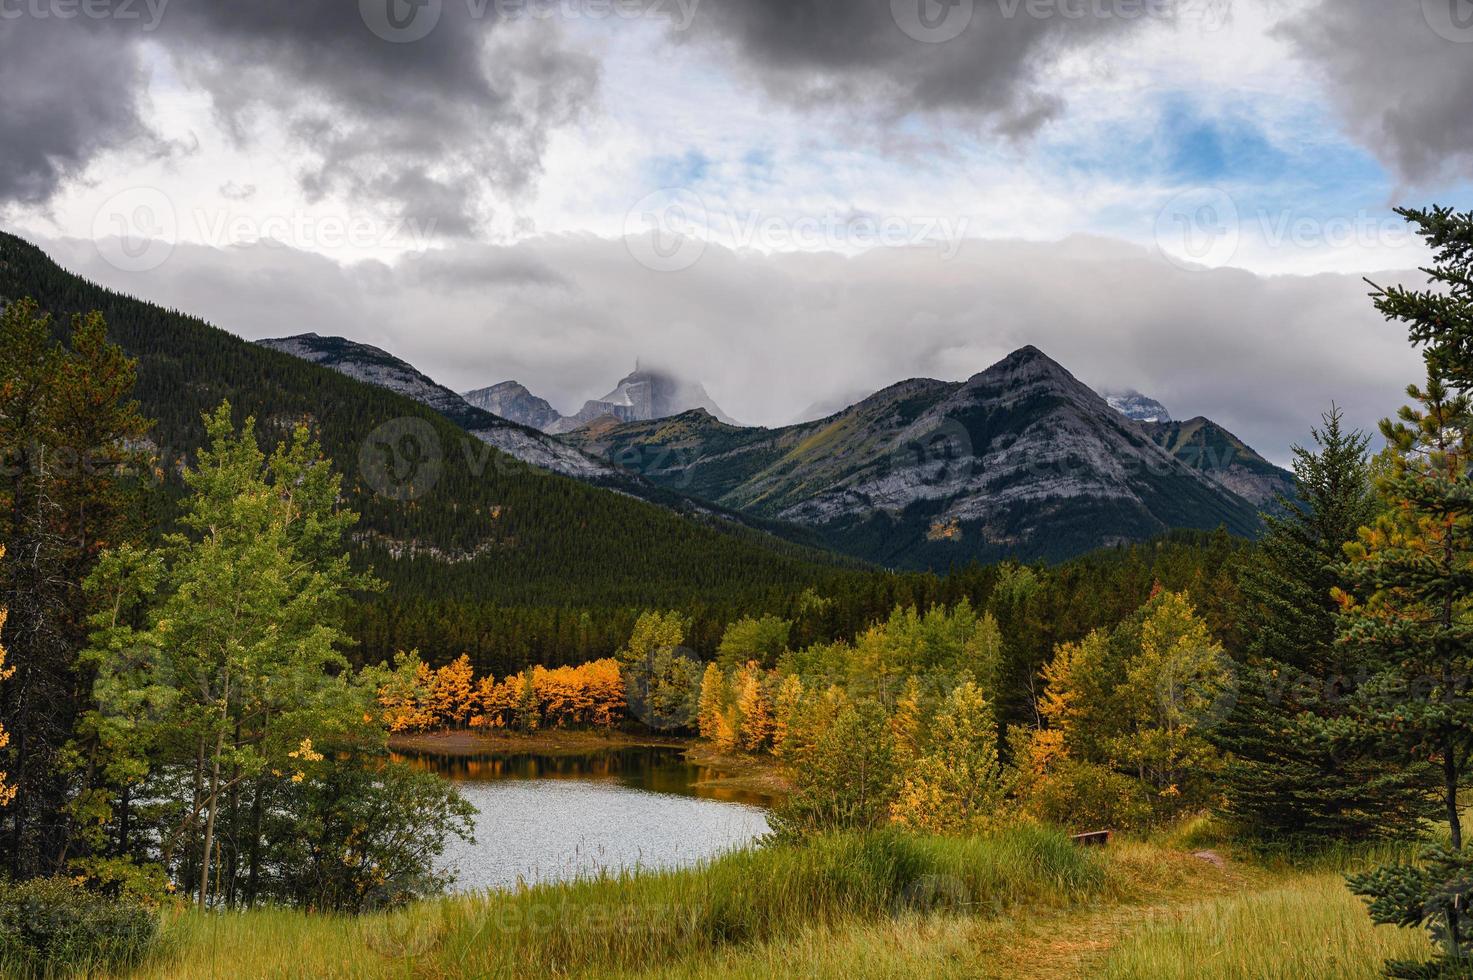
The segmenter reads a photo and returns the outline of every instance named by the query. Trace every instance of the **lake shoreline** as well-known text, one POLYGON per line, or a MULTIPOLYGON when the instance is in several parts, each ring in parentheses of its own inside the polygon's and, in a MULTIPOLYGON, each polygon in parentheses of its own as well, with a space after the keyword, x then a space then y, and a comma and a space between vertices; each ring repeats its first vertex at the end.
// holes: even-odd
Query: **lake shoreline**
POLYGON ((529 734, 502 731, 491 733, 468 730, 391 735, 387 745, 393 752, 460 758, 490 755, 532 754, 550 756, 571 756, 625 748, 680 748, 689 762, 718 771, 721 775, 699 781, 699 786, 757 793, 780 799, 793 791, 791 780, 778 762, 770 757, 722 752, 706 741, 687 737, 565 729, 549 729, 529 734))

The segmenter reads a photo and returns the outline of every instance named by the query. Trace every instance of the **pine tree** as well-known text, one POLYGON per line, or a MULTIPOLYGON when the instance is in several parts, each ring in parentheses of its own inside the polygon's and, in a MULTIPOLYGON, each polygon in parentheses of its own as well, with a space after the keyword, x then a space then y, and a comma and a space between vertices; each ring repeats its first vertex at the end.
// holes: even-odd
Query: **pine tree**
POLYGON ((1315 448, 1293 447, 1297 500, 1280 499, 1284 515, 1266 515, 1267 532, 1241 573, 1239 618, 1247 628, 1237 704, 1231 716, 1213 738, 1232 757, 1224 773, 1226 814, 1257 837, 1275 840, 1351 840, 1414 833, 1420 817, 1427 815, 1424 762, 1381 758, 1372 746, 1347 744, 1343 737, 1353 694, 1367 664, 1354 650, 1337 644, 1339 607, 1331 593, 1340 583, 1336 569, 1345 547, 1380 511, 1371 482, 1366 435, 1343 429, 1340 409, 1333 408, 1323 416, 1323 428, 1312 431, 1315 448))
POLYGON ((1473 397, 1473 216, 1436 208, 1431 212, 1404 211, 1436 251, 1436 266, 1426 271, 1443 292, 1380 291, 1376 295, 1378 310, 1407 324, 1412 342, 1423 346, 1429 376, 1425 387, 1408 387, 1412 403, 1381 425, 1389 446, 1376 485, 1388 507, 1348 550, 1343 572, 1351 586, 1338 595, 1343 607, 1342 642, 1372 659, 1375 671, 1358 693, 1359 721, 1379 735, 1387 749, 1406 760, 1432 759, 1436 773, 1427 788, 1441 797, 1448 829, 1448 845, 1430 847, 1421 867, 1394 864, 1349 879, 1354 890, 1369 898, 1373 920, 1407 926, 1425 924, 1441 951, 1434 964, 1388 963, 1388 973, 1400 976, 1466 976, 1473 972, 1473 936, 1466 910, 1467 895, 1473 888, 1473 850, 1464 848, 1458 796, 1468 782, 1473 746, 1473 704, 1467 693, 1473 670, 1473 397))
POLYGON ((1411 223, 1435 255, 1434 265, 1420 270, 1428 277, 1428 289, 1410 289, 1398 286, 1376 289, 1373 295, 1377 309, 1388 319, 1406 323, 1410 342, 1423 347, 1430 371, 1448 384, 1463 391, 1473 390, 1473 211, 1458 212, 1449 207, 1438 206, 1428 209, 1398 208, 1396 212, 1411 223))
MULTIPOLYGON (((15 787, 7 783, 7 774, 0 770, 0 808, 8 805, 16 792, 15 787)), ((0 644, 0 681, 8 680, 12 676, 14 668, 5 668, 6 652, 4 647, 0 644)), ((9 733, 0 725, 0 750, 8 745, 10 738, 9 733)), ((2 633, 8 614, 4 607, 0 607, 0 633, 2 633)), ((4 559, 5 551, 4 546, 0 544, 0 560, 4 559)))
POLYGON ((61 861, 85 849, 72 837, 78 826, 71 794, 101 792, 107 761, 87 722, 79 740, 77 726, 89 707, 91 679, 76 657, 87 641, 87 608, 82 586, 104 550, 140 536, 135 520, 141 483, 129 477, 141 468, 136 446, 150 429, 133 400, 137 364, 106 339, 106 324, 98 313, 73 316, 68 347, 53 342, 51 318, 30 300, 15 300, 0 310, 0 538, 9 545, 10 559, 0 569, 0 599, 9 611, 6 640, 15 676, 0 698, 0 720, 13 737, 5 752, 15 797, 6 813, 7 830, 0 842, 0 857, 16 877, 61 871, 61 861), (64 762, 85 759, 77 773, 64 762))

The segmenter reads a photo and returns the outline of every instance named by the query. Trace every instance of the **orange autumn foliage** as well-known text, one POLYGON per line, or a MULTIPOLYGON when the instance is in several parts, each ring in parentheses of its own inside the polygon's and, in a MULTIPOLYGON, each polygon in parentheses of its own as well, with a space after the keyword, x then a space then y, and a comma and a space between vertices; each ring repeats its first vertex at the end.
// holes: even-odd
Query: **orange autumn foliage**
MULTIPOLYGON (((380 688, 379 699, 391 732, 420 731, 448 727, 503 728, 516 726, 526 697, 526 672, 511 674, 498 681, 489 674, 476 679, 468 657, 464 655, 436 671, 420 663, 415 669, 413 682, 407 684, 402 678, 408 671, 402 666, 394 681, 380 688)), ((618 661, 608 658, 575 666, 531 668, 531 685, 540 724, 555 727, 589 726, 608 728, 623 719, 626 704, 624 682, 618 661)))
MULTIPOLYGON (((7 773, 0 771, 0 807, 8 805, 16 794, 17 788, 7 781, 7 773)), ((5 668, 7 653, 4 647, 0 645, 0 680, 8 679, 14 672, 14 668, 5 668)), ((4 748, 10 742, 10 734, 0 725, 0 748, 4 748)), ((8 617, 8 610, 0 606, 0 629, 2 631, 8 617)), ((5 550, 3 545, 0 545, 0 558, 3 558, 5 550)))

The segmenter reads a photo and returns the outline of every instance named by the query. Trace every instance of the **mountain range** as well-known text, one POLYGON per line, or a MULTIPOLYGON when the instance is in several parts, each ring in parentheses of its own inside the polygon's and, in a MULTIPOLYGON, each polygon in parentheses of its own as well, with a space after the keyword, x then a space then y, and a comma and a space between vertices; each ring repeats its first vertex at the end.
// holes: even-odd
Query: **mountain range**
POLYGON ((703 405, 676 412, 687 400, 705 395, 701 385, 638 368, 606 398, 588 402, 585 421, 559 416, 547 425, 557 436, 505 421, 470 403, 540 412, 546 420, 552 407, 513 381, 459 396, 386 352, 339 338, 303 336, 260 342, 419 400, 478 437, 525 461, 612 486, 623 474, 626 492, 647 497, 652 487, 778 528, 807 527, 835 551, 893 567, 938 568, 960 561, 1009 557, 1056 559, 1181 528, 1225 527, 1245 537, 1257 533, 1260 511, 1292 491, 1292 477, 1205 417, 1175 422, 1162 404, 1137 392, 1102 397, 1033 346, 1024 348, 963 383, 914 378, 889 387, 821 420, 775 429, 738 426, 703 405))
POLYGON ((353 536, 353 553, 391 584, 373 605, 388 610, 364 643, 365 656, 386 656, 396 649, 434 643, 433 616, 419 616, 427 632, 405 635, 397 611, 438 603, 518 606, 648 607, 692 603, 754 604, 775 590, 800 590, 857 566, 853 560, 802 542, 812 534, 792 525, 773 528, 652 484, 636 473, 595 460, 541 433, 480 412, 383 350, 318 336, 276 342, 283 350, 249 342, 194 317, 114 292, 66 271, 25 240, 0 232, 0 305, 30 297, 53 316, 53 332, 62 340, 72 313, 99 310, 107 320, 109 337, 138 362, 135 395, 145 416, 155 421, 148 442, 170 493, 183 492, 176 475, 204 440, 201 414, 229 399, 237 422, 253 416, 260 439, 270 445, 302 420, 310 423, 325 452, 343 473, 347 505, 362 515, 353 536))
POLYGON ((959 561, 1008 557, 1059 559, 1092 549, 1144 538, 1175 528, 1226 527, 1237 535, 1254 536, 1260 527, 1259 511, 1279 493, 1292 490, 1292 478, 1205 418, 1185 423, 1136 421, 1121 412, 1042 352, 1030 345, 962 383, 913 378, 891 386, 825 419, 776 429, 736 427, 698 410, 663 419, 632 423, 597 422, 563 437, 592 455, 637 468, 650 480, 740 511, 812 527, 838 550, 889 566, 940 568, 959 561))
POLYGON ((573 416, 562 416, 547 402, 516 381, 507 381, 488 387, 465 392, 462 397, 469 404, 520 424, 555 434, 570 432, 588 424, 606 419, 618 422, 648 421, 676 415, 689 410, 703 410, 725 423, 736 424, 715 403, 699 383, 687 381, 665 371, 643 368, 636 362, 636 370, 619 381, 615 388, 601 398, 588 400, 573 416))
POLYGON ((906 379, 815 421, 771 429, 733 424, 698 383, 638 366, 607 394, 567 417, 514 381, 459 395, 388 351, 342 338, 305 334, 249 344, 192 318, 109 292, 62 271, 23 240, 0 235, 0 300, 32 295, 57 314, 101 308, 115 339, 140 360, 140 401, 158 424, 157 444, 186 454, 198 441, 198 414, 224 396, 274 429, 304 415, 318 420, 325 447, 347 471, 364 519, 360 540, 423 581, 445 579, 424 561, 458 567, 452 578, 473 577, 477 595, 501 581, 519 595, 556 585, 558 575, 597 580, 610 594, 635 595, 645 552, 686 551, 654 577, 666 582, 678 568, 727 566, 695 581, 720 581, 735 565, 791 578, 803 567, 858 559, 890 567, 940 569, 969 560, 1056 559, 1181 528, 1217 528, 1252 537, 1260 528, 1259 512, 1292 488, 1292 478, 1207 418, 1175 422, 1159 403, 1133 392, 1107 401, 1038 349, 1026 346, 963 382, 906 379), (405 418, 430 420, 445 463, 437 492, 406 501, 384 498, 354 466, 379 427, 405 418), (495 574, 476 574, 495 555, 495 574))

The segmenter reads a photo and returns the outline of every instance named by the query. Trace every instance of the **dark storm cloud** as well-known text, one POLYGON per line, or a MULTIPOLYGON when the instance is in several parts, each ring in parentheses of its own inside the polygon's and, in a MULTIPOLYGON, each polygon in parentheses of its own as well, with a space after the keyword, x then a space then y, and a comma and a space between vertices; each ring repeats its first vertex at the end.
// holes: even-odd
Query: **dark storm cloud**
POLYGON ((731 41, 773 94, 803 105, 845 104, 857 110, 895 116, 916 112, 951 110, 988 115, 1001 133, 1011 136, 1025 135, 1047 121, 1064 103, 1046 79, 1049 58, 1065 50, 1157 21, 1176 21, 1176 0, 713 0, 700 6, 695 30, 731 41))
POLYGON ((415 9, 436 11, 432 30, 403 44, 378 36, 367 22, 374 0, 361 5, 351 0, 171 0, 151 30, 116 20, 79 21, 25 16, 0 22, 0 138, 0 194, 11 200, 42 201, 100 150, 133 139, 141 129, 135 109, 146 81, 139 67, 140 43, 147 38, 166 54, 182 80, 208 91, 219 120, 242 147, 250 147, 270 121, 281 124, 301 151, 297 176, 311 198, 340 191, 385 203, 403 218, 434 225, 437 234, 470 235, 484 216, 487 190, 499 198, 514 197, 536 179, 550 129, 575 119, 597 86, 597 63, 562 47, 557 24, 544 21, 505 24, 497 19, 495 5, 448 2, 415 9))
POLYGON ((134 47, 116 43, 113 25, 72 21, 0 18, 0 203, 44 204, 64 181, 80 172, 97 152, 112 145, 150 137, 141 118, 138 97, 145 79, 134 47))
POLYGON ((264 115, 282 119, 306 152, 299 176, 311 197, 341 191, 394 204, 400 217, 432 225, 437 235, 470 236, 477 228, 483 188, 500 197, 516 196, 536 178, 549 129, 574 119, 597 84, 595 63, 561 48, 554 25, 539 23, 512 35, 494 16, 495 8, 452 2, 414 9, 437 12, 426 35, 402 43, 383 39, 367 26, 362 5, 342 0, 254 0, 250 3, 211 3, 177 0, 159 33, 187 78, 209 90, 221 119, 240 142, 249 143, 264 115))
POLYGON ((1468 103, 1473 82, 1473 6, 1466 0, 1327 0, 1279 28, 1322 73, 1350 132, 1373 151, 1403 179, 1415 183, 1473 176, 1473 114, 1468 103))

